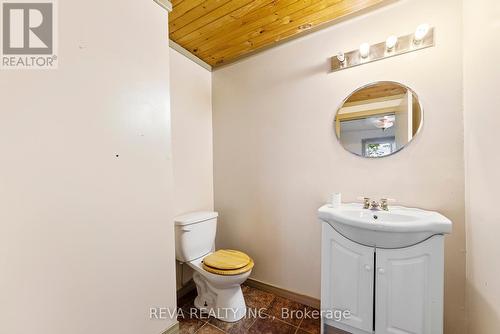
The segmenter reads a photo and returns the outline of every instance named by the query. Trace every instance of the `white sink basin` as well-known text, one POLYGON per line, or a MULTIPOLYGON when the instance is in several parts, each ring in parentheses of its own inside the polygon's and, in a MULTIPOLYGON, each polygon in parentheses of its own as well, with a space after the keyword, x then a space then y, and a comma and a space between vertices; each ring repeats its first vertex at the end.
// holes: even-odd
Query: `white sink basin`
POLYGON ((358 243, 368 246, 383 248, 398 248, 410 246, 425 240, 435 234, 447 234, 451 233, 452 227, 451 221, 439 213, 415 208, 408 208, 400 206, 390 206, 388 211, 377 211, 364 209, 362 204, 354 203, 349 204, 342 204, 340 208, 332 208, 326 205, 318 210, 319 219, 329 224, 338 232, 347 238, 358 243))

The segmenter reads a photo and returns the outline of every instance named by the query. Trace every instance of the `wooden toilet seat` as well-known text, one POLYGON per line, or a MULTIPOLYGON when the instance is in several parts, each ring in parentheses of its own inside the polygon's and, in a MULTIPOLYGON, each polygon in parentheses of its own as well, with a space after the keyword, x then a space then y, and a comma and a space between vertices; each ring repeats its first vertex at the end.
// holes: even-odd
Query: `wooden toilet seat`
POLYGON ((236 275, 248 272, 254 267, 254 263, 252 259, 246 254, 242 252, 234 250, 222 249, 224 250, 219 250, 207 256, 203 260, 203 267, 206 271, 214 274, 223 275, 236 275))

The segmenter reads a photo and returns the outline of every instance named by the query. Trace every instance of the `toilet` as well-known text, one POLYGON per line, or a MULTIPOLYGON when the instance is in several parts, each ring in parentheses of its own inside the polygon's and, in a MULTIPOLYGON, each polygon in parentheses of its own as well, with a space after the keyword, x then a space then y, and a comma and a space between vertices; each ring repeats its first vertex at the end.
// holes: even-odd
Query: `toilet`
POLYGON ((215 251, 215 241, 218 212, 206 212, 195 212, 183 215, 175 218, 176 256, 177 260, 188 265, 194 270, 193 277, 197 290, 197 296, 194 302, 195 306, 202 311, 206 312, 220 320, 228 322, 238 321, 246 315, 246 305, 240 285, 249 277, 254 264, 253 260, 245 253, 235 250, 221 250, 215 251))

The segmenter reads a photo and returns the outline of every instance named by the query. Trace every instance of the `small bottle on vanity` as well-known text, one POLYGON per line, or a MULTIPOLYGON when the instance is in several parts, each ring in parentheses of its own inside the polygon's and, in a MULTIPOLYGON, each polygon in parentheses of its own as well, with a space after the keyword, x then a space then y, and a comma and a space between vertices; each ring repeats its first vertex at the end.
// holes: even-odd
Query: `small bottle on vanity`
POLYGON ((340 192, 336 192, 331 195, 331 199, 330 206, 333 208, 339 208, 341 205, 341 194, 340 192))

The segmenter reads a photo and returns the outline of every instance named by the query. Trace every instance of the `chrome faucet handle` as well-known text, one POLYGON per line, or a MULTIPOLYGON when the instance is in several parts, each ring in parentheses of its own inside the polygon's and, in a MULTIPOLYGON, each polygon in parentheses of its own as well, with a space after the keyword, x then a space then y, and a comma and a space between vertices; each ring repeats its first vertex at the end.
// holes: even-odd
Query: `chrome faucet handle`
POLYGON ((366 197, 361 197, 360 199, 364 200, 363 201, 363 209, 369 209, 371 205, 370 198, 366 197))
POLYGON ((381 198, 380 201, 380 208, 385 211, 389 211, 388 202, 393 202, 396 200, 387 198, 381 198))

